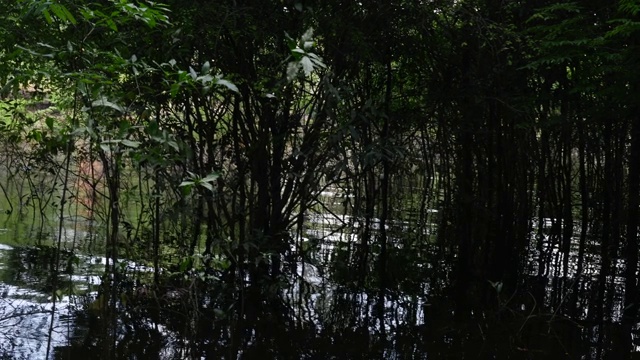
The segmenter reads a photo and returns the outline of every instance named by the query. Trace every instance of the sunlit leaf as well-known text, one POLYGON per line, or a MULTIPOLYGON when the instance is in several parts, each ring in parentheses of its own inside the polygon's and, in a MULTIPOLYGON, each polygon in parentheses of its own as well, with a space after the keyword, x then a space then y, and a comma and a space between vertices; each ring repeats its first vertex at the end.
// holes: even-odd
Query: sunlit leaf
POLYGON ((120 142, 124 145, 128 147, 134 148, 138 148, 139 147, 141 143, 137 141, 127 140, 129 139, 124 139, 120 142))
POLYGON ((103 97, 92 102, 92 107, 107 107, 122 113, 124 112, 124 109, 120 106, 115 103, 109 101, 104 97, 103 97))
POLYGON ((212 184, 207 182, 200 182, 199 185, 204 187, 212 192, 214 191, 212 184))
POLYGON ((209 83, 210 82, 214 80, 213 76, 207 74, 207 75, 200 76, 196 79, 199 81, 203 84, 209 83))
POLYGON ((193 181, 184 181, 179 184, 179 187, 191 186, 195 184, 195 182, 193 181))
POLYGON ((311 60, 314 64, 315 66, 323 68, 326 68, 326 66, 321 58, 317 55, 313 53, 308 53, 307 55, 311 60))
POLYGON ((236 85, 227 80, 223 79, 220 77, 218 77, 216 83, 225 87, 234 92, 239 93, 239 90, 236 85))
POLYGON ((314 66, 310 58, 306 56, 305 56, 299 62, 306 76, 308 76, 313 72, 314 68, 314 66))
POLYGON ((299 63, 297 62, 289 62, 287 68, 287 73, 286 71, 287 77, 287 81, 292 81, 296 76, 298 72, 299 68, 299 63))
POLYGON ((56 49, 53 46, 46 43, 41 42, 37 42, 38 45, 44 47, 51 49, 56 49))
POLYGON ((314 29, 312 28, 310 28, 302 35, 301 40, 304 42, 311 41, 312 37, 313 39, 313 35, 314 29))
POLYGON ((201 180, 201 181, 206 182, 210 182, 215 180, 219 178, 220 176, 220 174, 216 173, 211 173, 201 180))

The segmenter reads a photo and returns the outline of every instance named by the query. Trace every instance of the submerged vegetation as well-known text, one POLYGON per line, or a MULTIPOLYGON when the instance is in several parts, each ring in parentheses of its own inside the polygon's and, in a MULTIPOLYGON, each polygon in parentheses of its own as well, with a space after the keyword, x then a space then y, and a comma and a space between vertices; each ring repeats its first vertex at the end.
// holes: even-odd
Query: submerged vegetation
MULTIPOLYGON (((626 358, 638 344, 638 227, 640 219, 640 119, 637 86, 639 3, 628 0, 610 2, 400 1, 374 2, 310 1, 65 1, 17 0, 0 3, 0 145, 0 218, 3 242, 0 271, 6 295, 16 286, 43 295, 46 306, 11 312, 0 301, 0 324, 41 311, 50 315, 44 357, 62 359, 92 357, 117 358, 333 359, 506 358, 626 358), (61 343, 55 329, 64 314, 70 324, 61 343)), ((4 340, 0 345, 10 359, 16 343, 4 340)))

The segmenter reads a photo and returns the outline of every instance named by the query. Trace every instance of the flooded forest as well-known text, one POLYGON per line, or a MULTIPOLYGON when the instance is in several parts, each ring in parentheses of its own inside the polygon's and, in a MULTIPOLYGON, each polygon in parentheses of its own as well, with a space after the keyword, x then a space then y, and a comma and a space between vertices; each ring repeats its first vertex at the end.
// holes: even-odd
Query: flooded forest
POLYGON ((7 0, 0 3, 0 359, 640 359, 640 290, 638 286, 640 198, 640 2, 633 0, 599 1, 433 0, 348 1, 328 0, 165 0, 7 0))

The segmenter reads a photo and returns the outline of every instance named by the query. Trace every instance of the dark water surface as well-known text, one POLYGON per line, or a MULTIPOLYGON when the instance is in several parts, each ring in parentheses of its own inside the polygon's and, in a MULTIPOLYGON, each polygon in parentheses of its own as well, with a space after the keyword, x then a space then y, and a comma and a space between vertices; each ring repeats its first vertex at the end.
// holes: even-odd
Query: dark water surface
MULTIPOLYGON (((517 291, 503 294, 502 284, 478 280, 459 293, 450 268, 455 259, 448 251, 427 240, 436 226, 410 227, 410 221, 392 222, 388 228, 390 245, 384 281, 379 278, 375 260, 366 262, 369 271, 356 271, 365 252, 359 246, 364 219, 320 214, 308 216, 303 238, 291 248, 305 248, 305 256, 285 256, 282 277, 265 284, 228 284, 216 274, 203 278, 184 272, 165 271, 160 289, 152 290, 147 285, 152 270, 128 260, 120 263, 121 278, 108 280, 116 295, 115 307, 107 311, 103 274, 106 258, 94 254, 86 243, 92 228, 86 222, 70 221, 64 228, 61 251, 50 245, 35 245, 43 238, 57 239, 56 226, 22 226, 0 230, 0 241, 13 245, 0 245, 0 354, 7 359, 45 359, 48 352, 51 359, 117 358, 122 359, 554 359, 625 359, 635 355, 622 345, 630 338, 634 349, 638 349, 638 324, 628 327, 621 326, 624 262, 615 259, 612 272, 605 277, 601 276, 598 254, 587 254, 583 273, 576 278, 577 254, 570 253, 568 277, 561 276, 562 259, 556 239, 546 231, 542 253, 533 245, 517 291)), ((375 245, 367 256, 376 257, 375 245)), ((375 230, 378 224, 372 220, 369 225, 375 230)))

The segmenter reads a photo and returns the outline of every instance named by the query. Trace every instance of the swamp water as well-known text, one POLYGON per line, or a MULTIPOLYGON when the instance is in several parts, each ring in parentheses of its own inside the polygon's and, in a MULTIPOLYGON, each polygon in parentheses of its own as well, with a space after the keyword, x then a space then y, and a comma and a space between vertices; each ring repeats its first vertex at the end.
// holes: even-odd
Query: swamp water
MULTIPOLYGON (((461 316, 451 278, 451 265, 456 259, 432 243, 414 243, 408 234, 435 232, 435 225, 419 229, 410 228, 409 221, 392 222, 388 225, 390 245, 385 287, 381 287, 374 264, 366 277, 350 269, 359 261, 358 230, 365 222, 351 217, 318 214, 308 217, 304 238, 296 245, 307 248, 308 258, 284 261, 283 277, 278 285, 238 288, 225 283, 201 289, 195 286, 185 290, 183 281, 162 293, 147 297, 147 289, 134 279, 149 277, 152 270, 130 261, 122 261, 121 272, 132 275, 116 285, 118 296, 116 311, 107 316, 96 311, 100 306, 99 288, 103 281, 105 258, 86 250, 73 252, 64 250, 70 243, 91 237, 91 227, 81 221, 65 222, 62 236, 63 250, 37 244, 42 237, 57 238, 57 225, 35 227, 27 223, 17 223, 0 231, 0 244, 0 359, 55 359, 115 358, 120 359, 536 359, 632 359, 635 354, 621 348, 622 338, 631 336, 633 344, 638 343, 638 326, 625 330, 621 325, 624 263, 615 260, 612 273, 605 278, 600 277, 598 254, 588 254, 582 276, 574 278, 577 254, 573 251, 569 259, 569 278, 561 275, 562 258, 557 241, 547 234, 543 254, 546 258, 544 272, 538 268, 540 255, 533 245, 518 293, 502 294, 498 284, 484 282, 474 285, 490 296, 467 314, 461 316), (51 275, 56 263, 60 271, 55 281, 51 275), (241 306, 245 315, 240 319, 231 315, 238 312, 241 306), (244 292, 242 305, 238 303, 238 291, 244 292), (604 284, 605 293, 599 293, 600 284, 604 284)), ((374 229, 380 225, 374 220, 369 225, 374 229)))

